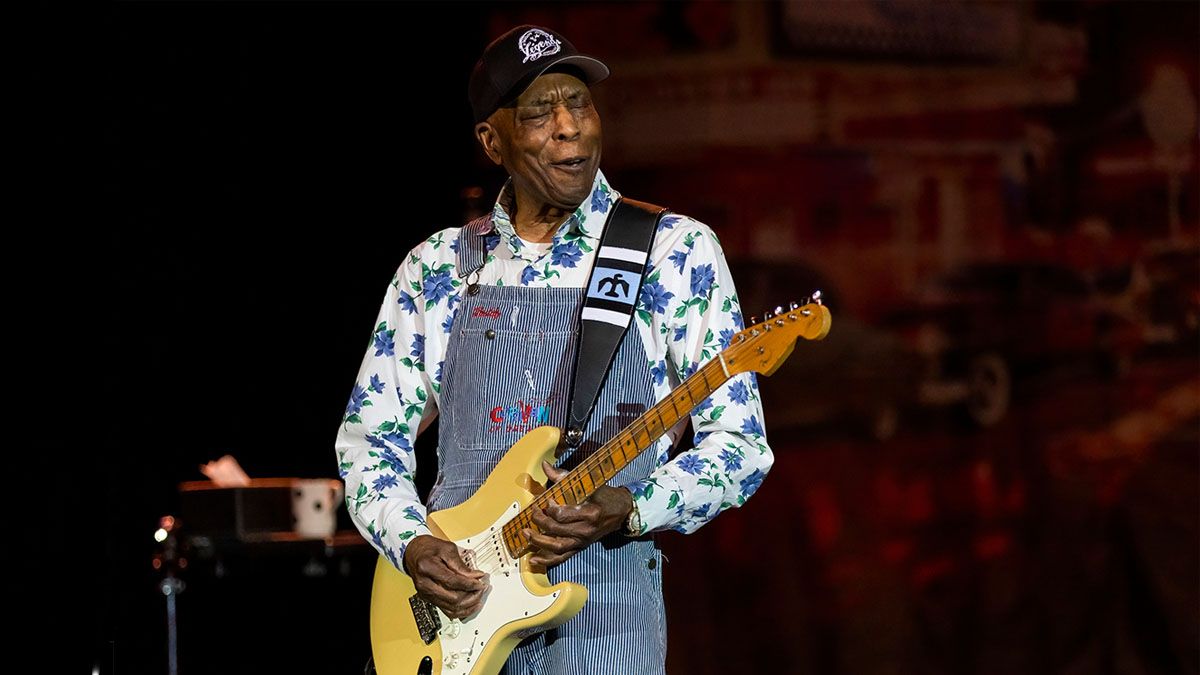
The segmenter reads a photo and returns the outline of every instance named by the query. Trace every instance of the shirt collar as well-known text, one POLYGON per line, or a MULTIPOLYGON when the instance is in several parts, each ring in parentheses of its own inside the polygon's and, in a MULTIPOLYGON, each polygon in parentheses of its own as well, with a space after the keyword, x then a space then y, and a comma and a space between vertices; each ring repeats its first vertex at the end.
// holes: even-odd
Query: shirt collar
MULTIPOLYGON (((554 238, 556 242, 565 235, 572 234, 592 240, 598 241, 602 234, 611 208, 620 195, 610 187, 602 171, 598 169, 593 184, 591 194, 560 227, 554 238)), ((484 233, 498 232, 515 254, 519 254, 522 247, 513 227, 506 205, 512 198, 512 181, 510 177, 501 190, 493 208, 491 228, 484 233)))

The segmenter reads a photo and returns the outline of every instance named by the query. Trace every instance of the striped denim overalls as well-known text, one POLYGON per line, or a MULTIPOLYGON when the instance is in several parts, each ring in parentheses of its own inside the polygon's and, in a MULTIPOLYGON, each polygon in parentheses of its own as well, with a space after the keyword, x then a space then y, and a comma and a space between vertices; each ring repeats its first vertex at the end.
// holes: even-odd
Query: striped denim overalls
MULTIPOLYGON (((577 320, 584 289, 480 286, 476 295, 464 292, 450 334, 440 400, 439 472, 428 503, 430 512, 451 507, 468 499, 482 483, 505 451, 530 429, 546 424, 562 427, 566 420, 571 371, 576 348, 577 320)), ((512 675, 540 674, 555 675, 581 674, 626 675, 664 672, 666 632, 661 583, 661 554, 652 538, 632 539, 615 532, 547 572, 552 583, 568 580, 586 585, 590 594, 582 611, 559 628, 528 638, 512 653, 503 672, 512 675)), ((637 326, 631 325, 618 349, 607 382, 602 389, 579 448, 565 453, 558 465, 570 469, 654 403, 648 360, 637 326)), ((460 271, 474 269, 482 259, 482 237, 464 227, 458 261, 460 271)), ((648 475, 656 464, 653 450, 643 453, 612 480, 610 485, 621 485, 648 475)))

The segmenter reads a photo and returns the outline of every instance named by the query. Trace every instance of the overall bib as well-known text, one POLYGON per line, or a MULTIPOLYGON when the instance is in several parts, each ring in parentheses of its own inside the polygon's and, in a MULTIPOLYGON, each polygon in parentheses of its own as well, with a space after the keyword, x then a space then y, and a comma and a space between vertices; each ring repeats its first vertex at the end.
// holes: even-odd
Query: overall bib
MULTIPOLYGON (((472 496, 508 448, 530 429, 547 424, 562 428, 566 421, 571 372, 575 356, 578 317, 584 289, 480 286, 476 295, 464 292, 452 325, 444 368, 441 393, 438 476, 429 498, 429 512, 456 506, 472 496)), ((569 580, 586 585, 590 594, 581 612, 558 628, 526 639, 510 656, 503 672, 509 675, 627 675, 664 672, 666 631, 661 582, 661 554, 652 538, 630 539, 617 531, 547 571, 551 583, 569 580)), ((571 469, 654 403, 648 360, 637 327, 632 324, 621 342, 578 449, 566 448, 557 465, 571 469)), ((609 482, 615 487, 647 476, 655 467, 654 450, 643 453, 609 482)), ((472 269, 470 259, 480 255, 481 237, 465 232, 459 254, 459 270, 472 269)))

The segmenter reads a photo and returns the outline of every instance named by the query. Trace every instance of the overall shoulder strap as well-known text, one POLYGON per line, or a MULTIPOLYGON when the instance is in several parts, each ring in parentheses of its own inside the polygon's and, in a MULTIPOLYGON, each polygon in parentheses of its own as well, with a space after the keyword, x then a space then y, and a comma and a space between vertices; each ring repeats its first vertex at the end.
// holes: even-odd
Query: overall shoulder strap
POLYGON ((568 446, 577 447, 582 440, 583 432, 607 375, 618 347, 631 321, 639 295, 658 222, 667 208, 622 197, 616 204, 603 233, 585 292, 579 323, 580 338, 575 360, 568 419, 563 439, 568 446))
POLYGON ((487 255, 485 234, 492 230, 492 216, 490 212, 485 215, 471 221, 462 227, 459 234, 457 257, 457 273, 460 278, 465 278, 482 268, 486 260, 487 255))

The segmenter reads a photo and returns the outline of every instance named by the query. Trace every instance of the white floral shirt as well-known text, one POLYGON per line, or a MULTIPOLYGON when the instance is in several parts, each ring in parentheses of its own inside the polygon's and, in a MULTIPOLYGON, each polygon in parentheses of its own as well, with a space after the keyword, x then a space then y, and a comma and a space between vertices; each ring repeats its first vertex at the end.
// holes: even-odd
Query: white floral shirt
MULTIPOLYGON (((397 566, 410 539, 429 532, 413 479, 416 470, 413 442, 418 430, 436 415, 449 333, 465 285, 456 272, 459 227, 439 231, 408 253, 387 290, 335 444, 348 507, 358 529, 397 566)), ((753 374, 739 374, 691 411, 695 447, 672 458, 671 450, 686 425, 678 425, 656 443, 657 467, 647 478, 626 486, 632 492, 644 532, 672 529, 690 533, 727 508, 739 506, 756 491, 774 459, 764 434, 762 408, 753 374)), ((660 221, 632 328, 638 330, 647 351, 656 401, 728 345, 734 334, 743 328, 743 318, 725 258, 715 234, 705 225, 683 215, 669 214, 660 221)), ((610 188, 601 171, 597 173, 591 198, 563 223, 548 247, 525 244, 516 234, 505 208, 507 185, 493 209, 493 232, 485 239, 489 254, 478 280, 480 284, 584 288, 608 213, 619 195, 610 188)))

